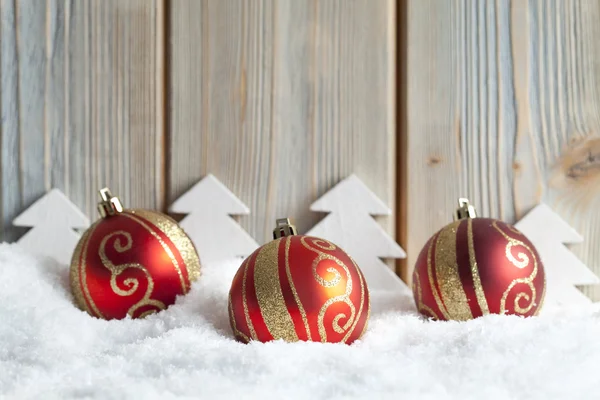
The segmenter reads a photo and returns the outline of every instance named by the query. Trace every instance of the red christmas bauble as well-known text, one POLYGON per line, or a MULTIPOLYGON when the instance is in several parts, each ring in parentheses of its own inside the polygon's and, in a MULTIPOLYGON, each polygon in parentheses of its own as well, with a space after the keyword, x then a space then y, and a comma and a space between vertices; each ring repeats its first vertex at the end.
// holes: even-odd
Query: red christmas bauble
MULTIPOLYGON (((426 316, 441 320, 456 320, 463 321, 489 314, 512 314, 526 317, 536 315, 542 307, 546 282, 543 264, 534 246, 527 237, 511 225, 494 219, 465 216, 446 226, 429 239, 419 255, 413 274, 413 294, 419 312, 426 316)), ((466 204, 474 214, 474 209, 466 204)))
POLYGON ((366 329, 370 310, 369 292, 364 276, 350 256, 334 244, 319 238, 295 234, 295 230, 287 220, 278 220, 279 225, 275 232, 285 230, 289 234, 278 238, 261 247, 244 260, 233 280, 229 295, 229 313, 231 326, 237 340, 247 343, 252 340, 264 342, 281 339, 289 342, 306 341, 351 343, 360 338, 366 329))
POLYGON ((111 196, 107 189, 100 192, 103 199, 99 207, 103 217, 90 227, 81 238, 73 255, 70 272, 72 289, 77 305, 93 316, 105 319, 122 319, 128 315, 133 318, 140 318, 163 310, 175 302, 177 296, 188 292, 191 284, 200 274, 200 262, 195 249, 190 239, 174 220, 161 213, 142 209, 124 210, 117 198, 111 196))

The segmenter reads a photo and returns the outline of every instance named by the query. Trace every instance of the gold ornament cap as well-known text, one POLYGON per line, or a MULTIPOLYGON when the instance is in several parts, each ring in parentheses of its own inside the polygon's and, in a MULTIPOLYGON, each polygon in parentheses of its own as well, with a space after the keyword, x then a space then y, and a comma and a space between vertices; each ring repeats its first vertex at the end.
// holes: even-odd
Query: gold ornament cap
POLYGON ((98 211, 102 218, 106 218, 117 214, 123 212, 124 209, 120 200, 118 197, 113 196, 108 188, 104 188, 99 191, 99 193, 101 200, 98 204, 98 211))
POLYGON ((276 227, 273 231, 273 238, 276 239, 287 236, 297 235, 297 230, 295 226, 291 224, 289 218, 276 219, 276 227))
POLYGON ((459 207, 456 211, 454 217, 454 221, 459 220, 471 218, 475 218, 477 217, 475 208, 472 206, 467 198, 459 198, 458 203, 459 207))

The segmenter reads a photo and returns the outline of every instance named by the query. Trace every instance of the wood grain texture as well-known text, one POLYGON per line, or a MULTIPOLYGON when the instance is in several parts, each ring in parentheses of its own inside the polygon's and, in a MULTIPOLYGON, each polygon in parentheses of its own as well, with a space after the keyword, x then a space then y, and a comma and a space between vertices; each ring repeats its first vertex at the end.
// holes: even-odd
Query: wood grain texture
POLYGON ((92 219, 96 219, 97 190, 107 184, 121 196, 126 204, 137 207, 161 207, 163 200, 163 119, 164 95, 162 0, 1 0, 0 6, 1 51, 0 55, 2 124, 1 193, 1 240, 11 241, 23 233, 10 226, 14 217, 51 188, 59 188, 92 219))
MULTIPOLYGON (((600 106, 600 50, 599 33, 600 3, 592 0, 462 1, 408 0, 408 18, 407 107, 409 214, 408 265, 412 266, 426 240, 438 229, 449 222, 458 196, 468 196, 477 207, 479 214, 514 222, 542 200, 585 237, 585 242, 571 248, 596 273, 600 272, 600 106)), ((582 290, 594 300, 600 300, 600 287, 587 287, 582 290)))
MULTIPOLYGON (((292 217, 300 232, 305 232, 323 216, 309 211, 310 204, 348 175, 355 173, 388 205, 393 206, 395 199, 395 149, 394 26, 395 0, 261 0, 242 2, 235 0, 172 0, 170 13, 169 135, 170 139, 169 200, 173 201, 206 174, 212 173, 228 187, 250 208, 252 214, 239 220, 259 244, 271 238, 276 217, 292 217)), ((381 221, 389 233, 394 233, 394 218, 381 221)))

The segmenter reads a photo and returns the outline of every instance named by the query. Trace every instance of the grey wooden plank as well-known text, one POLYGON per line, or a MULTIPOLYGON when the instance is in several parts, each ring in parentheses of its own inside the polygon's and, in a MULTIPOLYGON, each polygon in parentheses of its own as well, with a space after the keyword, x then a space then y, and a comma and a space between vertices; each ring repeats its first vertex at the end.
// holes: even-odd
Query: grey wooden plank
POLYGON ((65 50, 66 46, 65 35, 65 24, 66 2, 62 0, 47 0, 46 41, 46 69, 44 78, 46 89, 44 98, 45 106, 45 129, 48 142, 45 148, 45 175, 46 189, 50 187, 57 188, 66 193, 69 191, 69 181, 66 173, 69 169, 69 159, 66 153, 69 143, 65 123, 66 118, 65 107, 65 88, 67 87, 65 61, 65 50))
POLYGON ((13 241, 19 233, 12 230, 6 230, 5 226, 10 226, 12 219, 16 216, 21 203, 21 182, 19 174, 19 147, 18 80, 18 66, 19 62, 17 54, 16 35, 16 20, 14 2, 7 0, 1 0, 0 5, 0 68, 1 79, 0 83, 1 127, 1 158, 2 166, 1 183, 2 219, 0 229, 0 239, 6 241, 13 241))
MULTIPOLYGON (((586 0, 576 1, 547 0, 480 2, 445 2, 409 0, 408 98, 407 115, 408 120, 409 266, 413 265, 425 241, 438 229, 449 221, 458 196, 469 196, 479 210, 479 214, 514 222, 541 201, 546 202, 586 238, 586 242, 571 249, 600 275, 600 252, 597 245, 600 226, 600 169, 595 156, 600 150, 598 107, 600 52, 597 21, 600 16, 600 3, 586 0)), ((582 289, 595 300, 600 299, 600 287, 582 289)))
MULTIPOLYGON (((186 0, 171 1, 170 138, 169 197, 172 201, 206 173, 213 173, 250 207, 252 215, 241 218, 241 223, 258 242, 269 240, 275 218, 287 216, 293 218, 301 231, 306 231, 322 217, 309 211, 310 204, 348 174, 355 172, 391 207, 395 203, 394 46, 394 1, 383 0, 373 1, 364 0, 319 2, 289 0, 241 2, 228 0, 218 2, 186 0)), ((393 234, 394 219, 390 218, 382 223, 393 234)))
POLYGON ((164 130, 163 119, 164 97, 163 45, 159 47, 164 35, 164 11, 157 1, 135 0, 124 2, 113 0, 20 0, 2 2, 2 108, 3 115, 2 156, 2 186, 14 189, 3 191, 2 210, 3 240, 14 240, 20 233, 10 226, 12 218, 51 187, 59 187, 92 219, 96 218, 97 190, 108 184, 131 207, 163 208, 164 198, 164 130))
POLYGON ((475 171, 468 171, 468 159, 460 155, 468 152, 473 144, 462 139, 473 127, 468 118, 476 114, 463 105, 470 100, 468 80, 473 65, 465 58, 470 52, 469 32, 466 27, 471 25, 470 16, 460 2, 439 2, 427 1, 408 1, 408 31, 407 36, 408 46, 406 63, 407 87, 406 123, 408 139, 408 180, 407 184, 408 230, 407 263, 411 272, 422 246, 433 233, 451 220, 457 196, 469 196, 477 203, 469 183, 476 180, 475 171))
MULTIPOLYGON (((529 154, 524 153, 521 160, 524 166, 531 165, 539 168, 538 184, 542 189, 538 196, 553 207, 560 215, 584 236, 585 243, 571 247, 572 251, 598 275, 600 275, 600 250, 597 245, 600 238, 600 137, 599 99, 600 81, 600 53, 598 21, 600 17, 600 3, 592 1, 563 2, 556 0, 550 2, 530 1, 528 5, 531 24, 529 28, 530 42, 530 76, 537 77, 529 82, 530 108, 539 112, 532 113, 533 126, 529 154)), ((600 300, 600 286, 588 286, 580 289, 594 300, 600 300)), ((531 187, 522 182, 516 187, 517 195, 530 191, 531 187)), ((523 204, 527 208, 533 204, 523 204)))
POLYGON ((34 0, 22 0, 16 3, 17 37, 17 52, 19 59, 18 81, 19 97, 19 143, 20 173, 22 177, 22 206, 27 207, 45 193, 47 184, 46 179, 46 171, 47 163, 45 150, 49 137, 46 136, 45 111, 46 71, 46 3, 34 0))

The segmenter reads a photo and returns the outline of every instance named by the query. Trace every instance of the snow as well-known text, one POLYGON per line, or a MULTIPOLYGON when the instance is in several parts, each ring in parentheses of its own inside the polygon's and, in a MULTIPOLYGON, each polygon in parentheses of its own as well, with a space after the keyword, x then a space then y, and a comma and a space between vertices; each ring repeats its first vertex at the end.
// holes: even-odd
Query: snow
POLYGON ((373 310, 368 332, 362 340, 351 346, 314 343, 254 343, 246 345, 235 342, 230 331, 226 307, 229 284, 238 266, 238 261, 204 267, 202 278, 194 284, 192 291, 167 310, 142 320, 103 321, 93 318, 73 307, 69 288, 67 267, 28 254, 17 245, 0 244, 0 397, 10 399, 66 399, 75 398, 108 399, 140 398, 149 399, 200 398, 213 399, 346 399, 350 398, 389 399, 432 399, 445 398, 468 399, 502 399, 597 398, 600 387, 600 309, 597 305, 576 309, 566 309, 536 318, 525 319, 505 316, 490 316, 463 323, 427 321, 416 314, 410 298, 399 298, 391 294, 373 293, 373 310))

